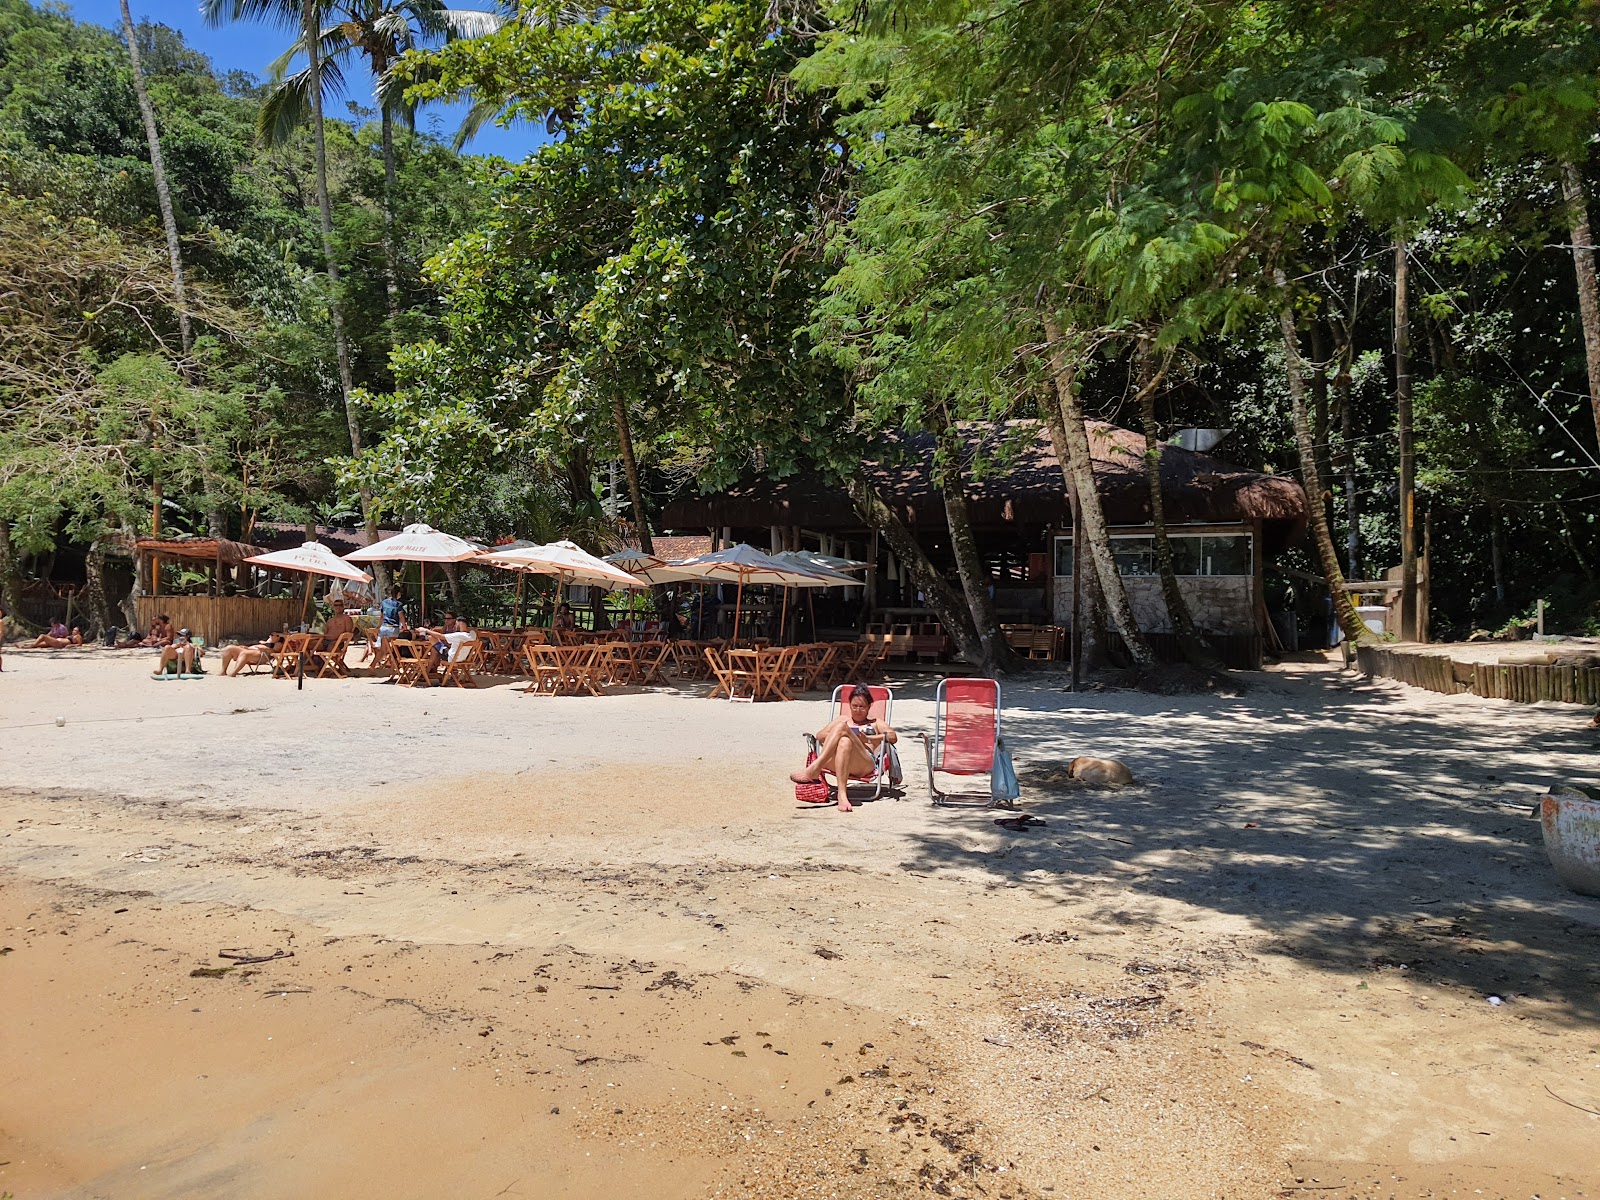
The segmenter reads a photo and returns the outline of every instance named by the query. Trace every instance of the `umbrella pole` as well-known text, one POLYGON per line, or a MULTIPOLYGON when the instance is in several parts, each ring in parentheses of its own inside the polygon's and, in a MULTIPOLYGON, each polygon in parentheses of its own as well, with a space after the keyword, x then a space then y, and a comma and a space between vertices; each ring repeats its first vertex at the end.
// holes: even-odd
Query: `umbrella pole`
POLYGON ((736 611, 733 626, 733 636, 732 641, 735 646, 739 645, 740 624, 742 604, 742 591, 744 580, 742 573, 739 577, 736 594, 736 611))
POLYGON ((810 620, 810 638, 812 642, 818 641, 815 623, 814 608, 814 590, 808 588, 806 593, 808 604, 808 613, 810 620))
POLYGON ((427 618, 426 597, 426 562, 419 562, 419 585, 422 623, 426 625, 427 618))
POLYGON ((307 617, 310 595, 314 579, 313 574, 307 573, 305 577, 305 586, 303 596, 301 625, 305 625, 307 621, 307 617))
POLYGON ((520 571, 516 573, 517 579, 516 597, 514 609, 514 617, 513 628, 521 628, 521 621, 523 594, 524 572, 520 571))
POLYGON ((784 635, 786 627, 788 587, 784 586, 782 590, 780 614, 780 628, 778 641, 780 645, 785 644, 784 639, 784 635))

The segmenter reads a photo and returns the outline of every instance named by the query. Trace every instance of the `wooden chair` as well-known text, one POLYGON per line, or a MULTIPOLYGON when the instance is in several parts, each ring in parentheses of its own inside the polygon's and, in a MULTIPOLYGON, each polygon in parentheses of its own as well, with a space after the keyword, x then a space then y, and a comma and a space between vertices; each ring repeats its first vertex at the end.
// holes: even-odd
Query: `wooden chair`
POLYGON ((703 654, 714 683, 707 699, 715 699, 722 695, 731 700, 734 696, 734 685, 731 667, 721 650, 709 646, 704 648, 703 654))
POLYGON ((670 644, 663 642, 647 641, 638 644, 635 666, 635 676, 638 683, 645 686, 668 684, 663 671, 671 650, 670 644))
POLYGON ((400 686, 431 686, 434 657, 429 646, 410 639, 391 639, 390 658, 396 684, 400 686))
POLYGON ((561 660, 561 648, 542 642, 530 642, 524 646, 523 652, 527 664, 530 681, 523 690, 524 694, 536 694, 549 696, 558 694, 565 670, 561 660))
POLYGON ((292 633, 284 636, 283 640, 279 647, 272 652, 272 678, 290 678, 295 676, 299 670, 301 657, 307 653, 316 635, 297 633, 292 633))
POLYGON ((761 651, 751 648, 738 648, 727 651, 724 657, 727 682, 727 698, 731 701, 753 702, 758 698, 761 688, 761 651))
POLYGON ((354 635, 348 633, 344 633, 336 636, 331 645, 324 650, 318 651, 316 657, 317 669, 316 678, 348 678, 350 673, 345 660, 354 635))
POLYGON ((474 686, 475 671, 480 665, 484 648, 484 642, 480 638, 462 643, 455 659, 446 661, 440 680, 440 686, 452 685, 469 688, 474 686))

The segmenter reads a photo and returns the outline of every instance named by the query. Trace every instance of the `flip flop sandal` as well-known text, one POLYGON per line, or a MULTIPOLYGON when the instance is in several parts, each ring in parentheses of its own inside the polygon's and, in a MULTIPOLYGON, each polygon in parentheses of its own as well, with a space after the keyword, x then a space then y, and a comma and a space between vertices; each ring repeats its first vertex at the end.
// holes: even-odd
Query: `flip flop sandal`
POLYGON ((1045 826, 1046 822, 1030 813, 1019 817, 996 819, 994 823, 998 826, 1015 831, 1020 831, 1025 829, 1045 826))

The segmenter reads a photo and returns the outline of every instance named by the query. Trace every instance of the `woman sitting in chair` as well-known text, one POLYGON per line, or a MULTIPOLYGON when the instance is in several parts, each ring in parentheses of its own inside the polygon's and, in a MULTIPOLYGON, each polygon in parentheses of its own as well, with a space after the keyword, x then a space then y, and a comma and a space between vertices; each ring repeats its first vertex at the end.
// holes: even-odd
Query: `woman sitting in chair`
POLYGON ((809 783, 820 779, 824 771, 831 773, 836 781, 838 809, 847 812, 854 810, 848 798, 848 785, 851 777, 867 777, 877 774, 887 747, 899 741, 896 731, 883 721, 873 721, 870 715, 873 699, 870 688, 858 683, 850 692, 847 712, 827 724, 816 736, 819 748, 816 758, 804 768, 791 774, 790 779, 797 783, 809 783))

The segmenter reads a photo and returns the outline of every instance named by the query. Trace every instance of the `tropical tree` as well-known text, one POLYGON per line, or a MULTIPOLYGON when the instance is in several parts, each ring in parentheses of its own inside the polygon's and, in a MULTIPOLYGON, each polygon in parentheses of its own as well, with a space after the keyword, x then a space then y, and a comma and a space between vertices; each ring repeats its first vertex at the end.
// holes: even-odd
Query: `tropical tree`
MULTIPOLYGON (((404 54, 456 38, 485 36, 502 26, 506 18, 498 13, 445 7, 439 0, 330 0, 319 5, 317 39, 320 50, 318 68, 323 100, 339 95, 346 88, 345 65, 354 59, 363 60, 371 78, 380 122, 384 177, 383 210, 388 305, 393 317, 399 296, 398 247, 395 238, 394 193, 396 185, 395 119, 414 127, 416 106, 393 69, 404 54)), ((306 26, 302 23, 300 35, 270 67, 271 85, 258 115, 258 128, 264 145, 280 146, 313 117, 311 48, 306 26), (291 74, 291 66, 303 56, 308 65, 291 74)))
MULTIPOLYGON (((350 352, 340 293, 340 272, 334 245, 334 229, 328 185, 327 154, 323 107, 321 14, 323 10, 317 0, 202 0, 201 11, 208 23, 220 24, 238 20, 261 20, 298 29, 307 57, 306 93, 309 98, 315 157, 315 182, 325 274, 328 282, 327 305, 333 332, 339 384, 352 454, 360 454, 364 445, 358 407, 352 403, 353 382, 350 352)), ((377 540, 377 528, 370 489, 361 489, 360 500, 369 543, 377 540)), ((384 564, 376 564, 374 571, 380 590, 387 585, 384 564)))

